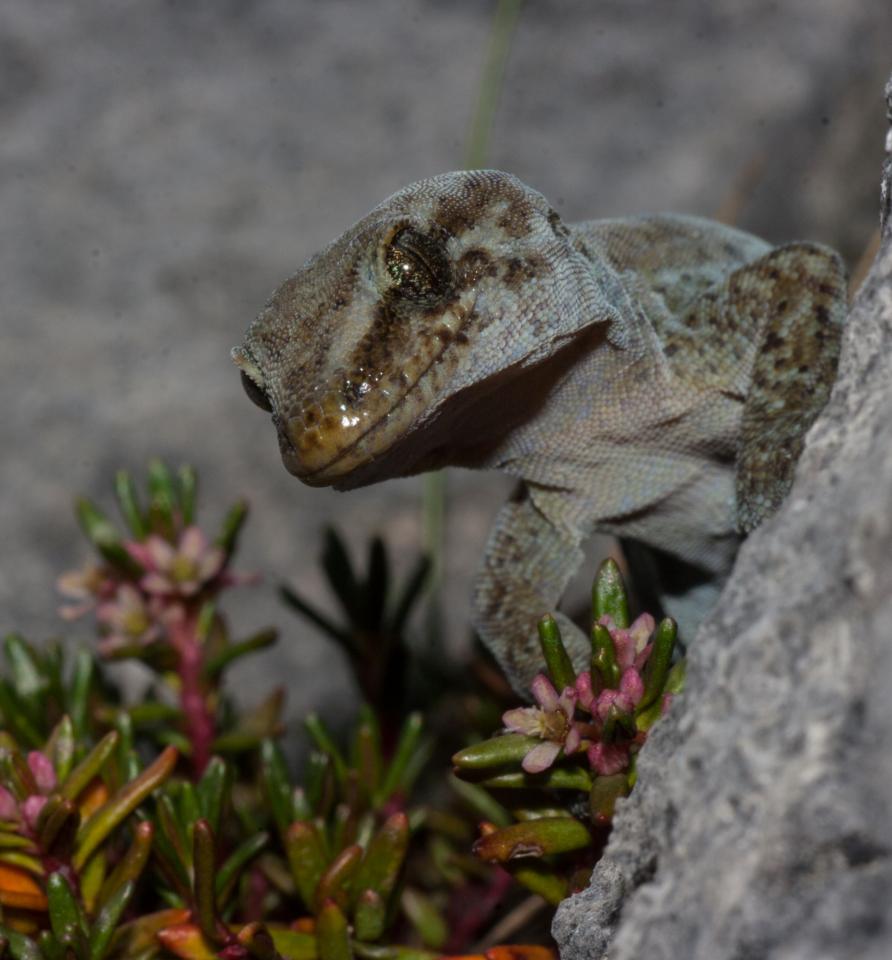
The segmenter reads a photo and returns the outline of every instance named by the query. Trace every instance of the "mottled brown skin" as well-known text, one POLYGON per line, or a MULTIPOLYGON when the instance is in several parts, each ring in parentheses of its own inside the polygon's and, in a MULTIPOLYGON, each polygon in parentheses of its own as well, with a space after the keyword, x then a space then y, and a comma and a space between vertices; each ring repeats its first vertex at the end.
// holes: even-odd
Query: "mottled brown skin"
MULTIPOLYGON (((501 469, 521 479, 521 488, 496 519, 475 588, 474 624, 517 688, 524 688, 540 666, 535 621, 555 607, 582 558, 581 543, 596 530, 647 546, 665 569, 682 566, 690 575, 671 587, 664 603, 689 636, 729 573, 741 537, 775 509, 788 490, 805 433, 826 401, 834 378, 845 307, 845 272, 835 252, 804 242, 773 248, 757 238, 710 221, 671 215, 565 225, 542 196, 504 172, 477 171, 448 174, 414 184, 392 196, 302 268, 276 292, 233 354, 251 398, 272 412, 286 468, 307 483, 345 489, 448 465, 501 469)), ((562 632, 576 662, 584 663, 589 645, 581 631, 561 615, 562 632)))

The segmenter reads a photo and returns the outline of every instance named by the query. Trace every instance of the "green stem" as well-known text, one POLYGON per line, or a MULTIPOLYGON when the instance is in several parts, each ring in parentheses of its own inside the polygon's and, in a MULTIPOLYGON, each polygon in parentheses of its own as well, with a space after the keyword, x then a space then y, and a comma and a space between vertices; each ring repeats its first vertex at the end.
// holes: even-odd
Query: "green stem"
POLYGON ((436 625, 439 621, 439 599, 445 550, 444 532, 446 507, 446 479, 443 470, 424 474, 422 481, 422 547, 424 555, 430 559, 430 567, 427 583, 427 590, 429 602, 428 625, 435 644, 436 625))
MULTIPOLYGON (((466 169, 478 169, 486 165, 493 122, 503 84, 505 68, 513 34, 524 0, 499 0, 494 15, 475 108, 465 152, 464 164, 466 169)), ((445 549, 444 532, 446 508, 446 483, 442 470, 424 475, 422 491, 422 540, 424 552, 430 559, 431 567, 428 582, 428 596, 430 600, 429 620, 432 625, 439 621, 438 613, 440 587, 445 549)))
POLYGON ((523 0, 499 0, 493 19, 489 42, 465 156, 465 169, 479 169, 486 164, 489 151, 489 143, 495 114, 502 89, 506 63, 514 30, 520 15, 523 0))

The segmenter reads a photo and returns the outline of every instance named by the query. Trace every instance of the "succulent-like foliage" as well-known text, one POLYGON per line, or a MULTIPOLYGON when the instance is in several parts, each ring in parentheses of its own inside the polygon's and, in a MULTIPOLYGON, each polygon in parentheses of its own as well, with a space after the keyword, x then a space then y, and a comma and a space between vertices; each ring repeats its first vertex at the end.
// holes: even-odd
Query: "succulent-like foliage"
MULTIPOLYGON (((76 738, 71 717, 63 715, 40 750, 23 751, 8 730, 0 731, 0 904, 4 908, 0 934, 13 958, 99 960, 114 953, 113 936, 148 859, 153 831, 150 823, 132 823, 131 814, 170 776, 177 762, 177 752, 170 746, 145 768, 125 746, 118 732, 112 730, 91 747, 76 738)), ((18 652, 31 657, 31 651, 23 644, 18 652)))
MULTIPOLYGON (((378 704, 362 707, 346 749, 316 715, 307 716, 304 728, 313 748, 299 783, 293 781, 278 743, 282 694, 275 690, 252 712, 240 712, 221 692, 225 671, 276 638, 272 629, 232 643, 217 605, 222 591, 244 580, 230 569, 246 507, 240 502, 229 513, 216 538, 207 538, 195 523, 197 481, 191 468, 174 472, 157 461, 150 466, 144 495, 123 471, 116 479, 116 494, 126 527, 120 531, 92 502, 78 501, 77 515, 98 556, 95 563, 60 578, 66 621, 94 612, 99 656, 55 643, 39 650, 14 633, 4 640, 5 669, 0 677, 0 960, 162 960, 169 957, 278 960, 428 960, 468 951, 486 932, 511 885, 509 876, 469 855, 475 829, 443 788, 434 736, 424 733, 421 713, 403 713, 403 681, 411 656, 403 632, 427 571, 422 560, 392 604, 386 598, 391 568, 381 541, 371 544, 368 577, 355 573, 339 540, 329 534, 324 565, 349 617, 340 638, 353 652, 355 670, 375 660, 375 640, 385 640, 378 679, 389 669, 403 672, 398 688, 377 684, 378 704), (128 704, 107 677, 105 660, 139 659, 155 677, 148 694, 128 704)), ((466 805, 506 828, 511 816, 475 784, 461 784, 456 790, 466 805)), ((549 947, 516 947, 488 949, 479 960, 553 960, 549 947)), ((459 697, 427 701, 431 715, 444 704, 460 718, 459 697)), ((472 713, 492 716, 494 707, 477 696, 472 713)))
MULTIPOLYGON (((318 749, 311 755, 302 785, 291 783, 281 751, 272 740, 262 745, 260 770, 261 804, 254 798, 245 810, 233 809, 233 778, 222 761, 213 760, 199 783, 172 783, 157 797, 155 858, 165 901, 175 908, 155 933, 166 952, 184 958, 278 957, 284 960, 393 957, 408 960, 434 960, 450 938, 451 929, 437 901, 448 901, 449 885, 430 883, 438 868, 418 853, 425 838, 446 841, 454 826, 449 817, 421 807, 406 806, 409 793, 427 755, 418 714, 407 718, 390 760, 383 755, 373 713, 365 708, 354 732, 350 751, 341 751, 318 717, 308 717, 307 729, 318 749), (257 809, 268 811, 267 831, 256 832, 257 809), (415 945, 393 945, 393 936, 402 929, 415 945), (259 904, 262 918, 243 920, 259 904)), ((158 924, 156 915, 140 922, 158 924)))
POLYGON ((77 651, 67 671, 65 649, 56 642, 41 650, 35 649, 19 634, 11 633, 4 638, 3 649, 5 672, 0 678, 0 724, 23 750, 39 750, 64 716, 70 728, 72 745, 83 749, 93 732, 90 706, 98 694, 98 678, 93 655, 85 649, 77 651))
POLYGON ((330 589, 343 613, 344 624, 335 623, 290 587, 282 585, 280 592, 287 605, 319 628, 345 651, 365 701, 372 705, 378 715, 387 718, 406 704, 407 669, 411 661, 406 645, 406 625, 422 594, 430 569, 429 559, 423 556, 417 559, 405 582, 399 589, 392 591, 393 574, 386 546, 381 537, 374 537, 369 544, 366 571, 364 577, 355 567, 343 540, 334 528, 327 528, 320 562, 330 589))
MULTIPOLYGON (((263 746, 263 783, 291 880, 302 911, 324 931, 342 915, 358 943, 378 943, 393 927, 401 911, 410 924, 419 915, 404 907, 406 888, 402 886, 412 830, 422 829, 425 811, 406 807, 412 786, 429 755, 429 744, 423 740, 421 717, 415 713, 406 718, 390 759, 383 754, 377 722, 371 710, 365 708, 355 730, 349 756, 340 751, 319 719, 311 714, 305 724, 318 749, 311 756, 302 788, 289 785, 282 754, 271 741, 263 746)), ((416 929, 423 942, 431 943, 430 930, 443 928, 432 902, 416 929)), ((409 896, 419 902, 425 895, 419 890, 409 896)))
POLYGON ((276 630, 265 629, 239 642, 231 642, 225 620, 218 610, 218 597, 227 589, 255 578, 232 572, 231 562, 247 512, 246 501, 239 501, 229 509, 213 541, 196 524, 197 476, 188 465, 175 472, 157 459, 150 464, 142 498, 130 473, 119 470, 115 483, 117 504, 126 526, 122 533, 93 502, 81 497, 75 505, 79 523, 98 554, 98 561, 59 577, 58 588, 67 601, 59 611, 65 619, 76 619, 93 610, 101 637, 97 650, 105 660, 138 659, 157 673, 159 689, 173 687, 180 706, 172 710, 165 694, 133 711, 130 718, 151 732, 163 720, 165 737, 189 757, 196 776, 202 773, 214 752, 232 752, 256 747, 263 738, 278 730, 282 696, 276 691, 251 715, 225 730, 225 711, 220 689, 224 672, 243 656, 271 645, 276 639, 276 630))
POLYGON ((496 795, 519 822, 497 824, 485 820, 474 851, 485 860, 506 865, 521 882, 555 902, 569 891, 555 858, 569 853, 572 866, 584 861, 587 850, 590 865, 603 842, 617 799, 627 794, 635 782, 634 760, 652 726, 683 686, 684 661, 673 664, 677 628, 670 618, 658 624, 646 613, 630 623, 628 599, 619 569, 613 560, 603 562, 592 589, 591 668, 575 672, 553 617, 545 616, 538 626, 546 671, 534 678, 532 692, 536 705, 508 710, 503 715, 504 731, 499 736, 471 745, 452 757, 457 774, 496 795), (581 817, 579 794, 587 799, 581 817))

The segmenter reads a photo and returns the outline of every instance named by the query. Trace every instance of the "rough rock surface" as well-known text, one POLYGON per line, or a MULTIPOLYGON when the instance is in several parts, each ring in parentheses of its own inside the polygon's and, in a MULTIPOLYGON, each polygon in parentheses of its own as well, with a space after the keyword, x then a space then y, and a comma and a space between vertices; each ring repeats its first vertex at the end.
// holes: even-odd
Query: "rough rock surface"
MULTIPOLYGON (((888 815, 892 788, 892 466, 892 223, 886 222, 882 249, 855 302, 848 325, 838 382, 827 408, 810 435, 792 493, 779 514, 746 542, 720 607, 700 631, 690 654, 688 689, 641 755, 638 787, 619 812, 609 847, 588 890, 563 903, 553 926, 564 960, 641 958, 830 960, 892 957, 892 818, 888 815)), ((888 205, 892 157, 886 157, 884 205, 888 205)), ((892 80, 886 92, 892 121, 892 80)))

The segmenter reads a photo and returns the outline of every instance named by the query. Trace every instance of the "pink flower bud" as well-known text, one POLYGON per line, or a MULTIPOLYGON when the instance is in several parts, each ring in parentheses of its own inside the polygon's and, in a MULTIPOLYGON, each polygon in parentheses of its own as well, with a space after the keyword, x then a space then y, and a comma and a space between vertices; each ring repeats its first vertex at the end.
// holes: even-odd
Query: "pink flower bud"
POLYGON ((18 806, 14 797, 6 788, 0 786, 0 820, 12 820, 16 818, 18 813, 18 806))
POLYGON ((36 830, 39 816, 46 803, 48 798, 44 796, 35 794, 28 797, 22 806, 22 816, 28 828, 33 831, 36 830))
POLYGON ((624 771, 628 765, 629 759, 629 748, 627 744, 604 744, 600 742, 595 742, 588 748, 587 755, 591 766, 600 776, 609 776, 624 771))
POLYGON ((56 787, 57 783, 55 771, 51 762, 44 754, 38 751, 33 751, 28 754, 27 763, 41 793, 48 794, 56 787))

